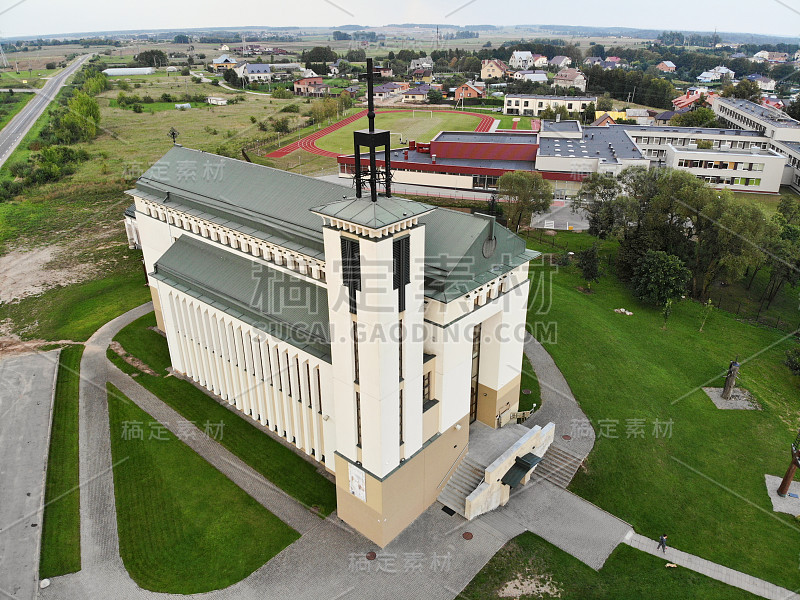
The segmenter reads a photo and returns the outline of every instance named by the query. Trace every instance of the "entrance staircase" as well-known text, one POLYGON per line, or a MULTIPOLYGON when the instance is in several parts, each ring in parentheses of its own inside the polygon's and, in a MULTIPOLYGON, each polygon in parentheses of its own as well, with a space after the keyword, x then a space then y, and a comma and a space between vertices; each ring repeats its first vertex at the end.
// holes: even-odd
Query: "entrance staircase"
POLYGON ((471 460, 467 454, 458 466, 438 496, 438 501, 463 517, 465 513, 466 498, 475 490, 484 478, 485 468, 471 460))
POLYGON ((532 477, 549 481, 558 486, 566 489, 582 463, 581 459, 564 449, 555 444, 551 444, 548 449, 543 458, 533 473, 532 477))

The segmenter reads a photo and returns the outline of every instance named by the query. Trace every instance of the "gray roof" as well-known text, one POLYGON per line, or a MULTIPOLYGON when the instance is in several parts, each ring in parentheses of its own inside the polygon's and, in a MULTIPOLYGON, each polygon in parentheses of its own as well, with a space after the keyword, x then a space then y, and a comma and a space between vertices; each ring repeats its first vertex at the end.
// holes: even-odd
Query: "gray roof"
MULTIPOLYGON (((678 133, 685 134, 726 135, 752 137, 763 137, 760 132, 749 130, 718 128, 688 127, 683 127, 666 125, 658 126, 631 124, 618 124, 611 126, 633 132, 654 133, 678 133)), ((677 114, 681 114, 681 111, 676 111, 677 114)))
POLYGON ((374 229, 379 229, 418 215, 423 214, 434 209, 433 206, 414 201, 396 197, 389 198, 379 195, 374 203, 369 197, 359 198, 348 198, 310 209, 315 213, 343 220, 374 229))
POLYGON ((330 362, 329 317, 326 288, 295 277, 287 273, 266 267, 256 270, 252 261, 208 242, 194 239, 182 234, 156 262, 152 277, 288 343, 330 362))
MULTIPOLYGON (((533 171, 535 166, 534 161, 476 158, 478 159, 437 157, 435 164, 445 166, 456 166, 467 169, 472 168, 533 171)), ((432 155, 428 153, 417 152, 416 150, 401 149, 390 150, 390 157, 393 168, 404 163, 412 163, 432 164, 432 155), (406 150, 408 151, 408 159, 404 159, 406 150)), ((384 153, 380 151, 377 155, 378 164, 383 165, 384 153)), ((368 153, 361 153, 362 164, 369 157, 368 153)), ((351 157, 355 155, 347 155, 351 157)))
POLYGON ((460 142, 464 143, 523 144, 533 144, 537 143, 537 134, 529 131, 522 131, 518 133, 477 132, 441 131, 433 140, 433 142, 460 142))
POLYGON ((775 127, 795 128, 800 127, 800 123, 782 111, 772 107, 759 105, 748 100, 724 97, 720 97, 714 101, 732 105, 753 118, 757 118, 761 120, 766 121, 775 127))
POLYGON ((267 73, 271 73, 271 69, 268 64, 256 63, 247 63, 245 69, 245 73, 252 74, 267 73))
POLYGON ((541 131, 544 133, 550 132, 565 133, 575 133, 579 132, 581 128, 579 122, 575 120, 554 121, 544 120, 541 123, 541 131))
POLYGON ((135 201, 134 203, 129 206, 129 207, 125 209, 124 214, 124 216, 134 218, 135 220, 136 216, 136 210, 135 201))
POLYGON ((645 158, 621 126, 601 126, 603 127, 588 126, 583 129, 583 136, 579 138, 541 138, 537 156, 553 156, 600 159, 610 163, 616 162, 620 159, 640 159, 645 158))

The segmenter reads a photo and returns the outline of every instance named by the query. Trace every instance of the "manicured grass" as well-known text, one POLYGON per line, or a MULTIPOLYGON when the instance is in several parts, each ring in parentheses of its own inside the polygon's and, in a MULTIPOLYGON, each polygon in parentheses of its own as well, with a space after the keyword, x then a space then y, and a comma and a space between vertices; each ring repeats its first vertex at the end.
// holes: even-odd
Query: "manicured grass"
MULTIPOLYGON (((176 108, 176 104, 187 104, 182 101, 176 101, 174 102, 163 102, 141 103, 144 113, 166 111, 179 111, 176 108)), ((124 107, 119 106, 116 99, 112 99, 108 102, 110 107, 122 110, 129 110, 133 112, 132 104, 124 107)), ((209 105, 204 102, 190 102, 192 109, 201 108, 207 108, 209 105)))
POLYGON ((45 492, 45 502, 39 571, 40 578, 52 577, 78 571, 81 567, 80 544, 79 444, 78 430, 79 406, 80 363, 84 348, 81 344, 62 348, 60 356, 52 416, 51 438, 48 459, 45 492))
POLYGON ((16 329, 25 339, 34 339, 84 341, 102 325, 130 309, 150 300, 149 288, 144 284, 144 275, 140 265, 140 253, 125 249, 116 267, 109 276, 63 287, 55 288, 40 295, 28 297, 18 302, 0 305, 0 319, 9 318, 15 323, 16 329))
MULTIPOLYGON (((639 305, 626 288, 609 276, 602 278, 588 295, 576 289, 585 284, 574 267, 560 268, 552 281, 550 311, 545 315, 529 314, 529 327, 535 330, 537 320, 557 324, 557 340, 542 340, 566 378, 598 434, 597 441, 584 470, 579 471, 570 489, 633 525, 638 532, 653 538, 666 531, 675 547, 794 590, 800 585, 796 548, 800 539, 800 527, 790 515, 773 513, 764 485, 764 474, 782 475, 787 467, 789 443, 794 439, 799 415, 797 400, 800 378, 792 376, 783 363, 785 350, 793 343, 774 330, 748 325, 719 310, 713 314, 700 334, 701 305, 683 301, 675 306, 666 331, 659 311, 639 305), (764 409, 760 411, 718 411, 699 387, 705 385, 721 387, 728 362, 738 356, 742 363, 740 385, 749 390, 764 409), (612 312, 620 306, 633 311, 633 317, 612 312)), ((537 266, 535 273, 548 266, 537 266)))
POLYGON ((0 104, 0 130, 2 130, 11 120, 16 114, 20 112, 25 105, 36 95, 32 93, 20 93, 15 95, 15 102, 12 103, 0 104))
POLYGON ((519 233, 526 240, 528 248, 547 254, 558 254, 569 251, 577 253, 590 247, 597 243, 601 254, 608 254, 617 250, 619 244, 616 239, 601 240, 582 232, 570 231, 556 231, 554 235, 545 235, 544 230, 524 230, 519 233))
POLYGON ((519 401, 519 411, 531 410, 536 403, 537 408, 541 407, 541 395, 539 381, 527 356, 523 355, 522 364, 522 372, 519 401), (525 390, 529 390, 529 394, 524 393, 525 390))
MULTIPOLYGON (((472 115, 433 111, 432 117, 426 112, 418 112, 414 118, 412 110, 400 112, 377 112, 375 120, 376 128, 391 130, 393 147, 399 146, 399 133, 404 141, 411 140, 422 142, 428 142, 438 133, 444 130, 473 131, 480 121, 479 117, 472 115)), ((353 131, 368 128, 368 122, 366 116, 339 129, 320 139, 315 144, 320 148, 334 152, 352 153, 353 147, 353 131)))
POLYGON ((666 561, 625 545, 618 546, 608 559, 603 568, 597 572, 562 550, 531 533, 526 532, 508 542, 483 568, 461 594, 464 598, 488 600, 500 597, 498 593, 509 582, 515 581, 519 575, 524 581, 537 579, 542 583, 549 582, 556 594, 508 596, 512 598, 543 598, 558 597, 562 600, 614 599, 621 600, 702 598, 706 600, 721 600, 756 599, 752 594, 681 567, 673 569, 663 567, 666 561))
POLYGON ((142 588, 158 592, 192 594, 224 588, 242 580, 301 536, 262 506, 167 430, 158 428, 158 436, 152 437, 154 419, 127 398, 111 384, 107 384, 117 522, 121 557, 131 578, 142 588), (142 439, 130 433, 137 423, 141 427, 142 439))
MULTIPOLYGON (((217 441, 277 486, 309 507, 318 507, 320 514, 327 515, 336 508, 336 496, 334 483, 318 473, 316 467, 248 422, 249 417, 241 416, 225 408, 189 382, 173 377, 153 376, 142 373, 136 378, 138 382, 160 398, 187 419, 196 423, 224 423, 223 434, 217 441)), ((154 314, 150 313, 123 329, 114 339, 120 343, 127 352, 140 359, 158 373, 162 375, 171 364, 167 343, 164 337, 148 328, 156 326, 154 314)), ((113 354, 108 356, 122 369, 130 373, 137 371, 113 354)))

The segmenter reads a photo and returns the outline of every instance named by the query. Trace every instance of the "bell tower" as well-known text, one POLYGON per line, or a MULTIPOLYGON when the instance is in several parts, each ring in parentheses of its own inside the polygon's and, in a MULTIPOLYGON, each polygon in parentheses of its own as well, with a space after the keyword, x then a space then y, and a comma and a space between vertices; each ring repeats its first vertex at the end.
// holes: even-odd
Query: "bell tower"
POLYGON ((429 505, 423 502, 422 486, 409 484, 425 468, 422 459, 415 461, 423 446, 422 389, 425 237, 424 226, 418 219, 434 209, 429 205, 391 196, 390 132, 375 128, 375 114, 372 97, 372 60, 368 62, 368 128, 354 133, 356 157, 355 195, 311 210, 322 218, 329 306, 336 443, 335 463, 338 516, 383 547, 429 505), (379 167, 375 149, 384 147, 384 168, 379 167), (362 165, 361 148, 368 150, 368 165, 362 165), (366 186, 369 196, 361 197, 366 186))

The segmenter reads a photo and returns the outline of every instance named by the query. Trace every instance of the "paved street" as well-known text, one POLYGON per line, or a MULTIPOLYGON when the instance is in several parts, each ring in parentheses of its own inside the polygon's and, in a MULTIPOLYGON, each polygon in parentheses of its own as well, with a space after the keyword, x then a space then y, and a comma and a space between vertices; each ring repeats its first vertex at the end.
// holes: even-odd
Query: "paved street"
POLYGON ((0 595, 23 600, 30 600, 35 597, 38 580, 39 547, 41 533, 45 467, 47 458, 53 394, 59 351, 8 357, 0 361, 0 595))
POLYGON ((91 55, 87 54, 78 58, 70 65, 59 73, 52 77, 36 95, 0 132, 0 166, 2 166, 25 135, 44 111, 70 76, 77 71, 80 67, 91 55))

